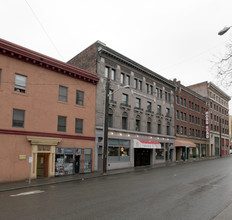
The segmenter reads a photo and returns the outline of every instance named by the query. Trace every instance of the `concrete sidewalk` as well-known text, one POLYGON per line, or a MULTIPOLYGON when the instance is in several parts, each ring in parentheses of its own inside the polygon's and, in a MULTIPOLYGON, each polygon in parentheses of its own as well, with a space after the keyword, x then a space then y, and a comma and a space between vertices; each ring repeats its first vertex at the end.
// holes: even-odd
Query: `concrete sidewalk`
POLYGON ((104 176, 102 172, 95 172, 82 174, 78 174, 65 176, 46 178, 44 178, 32 179, 30 184, 29 185, 29 180, 7 183, 1 183, 0 186, 0 192, 15 190, 23 189, 25 188, 40 187, 38 186, 57 184, 67 182, 85 180, 83 179, 88 179, 102 177, 109 175, 114 175, 133 172, 143 171, 160 167, 174 166, 178 163, 174 162, 168 162, 170 163, 165 163, 148 166, 136 167, 122 169, 112 170, 107 171, 107 172, 104 176))

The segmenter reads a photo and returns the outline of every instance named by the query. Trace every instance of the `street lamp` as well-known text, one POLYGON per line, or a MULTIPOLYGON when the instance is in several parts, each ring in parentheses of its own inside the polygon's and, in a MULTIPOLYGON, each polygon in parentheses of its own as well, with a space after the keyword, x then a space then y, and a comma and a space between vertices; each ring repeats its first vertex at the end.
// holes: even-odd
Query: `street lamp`
POLYGON ((109 78, 107 78, 106 83, 105 101, 105 105, 104 122, 104 141, 103 146, 104 144, 103 157, 103 174, 106 174, 107 170, 107 163, 108 145, 108 121, 109 103, 109 96, 112 95, 119 90, 124 88, 127 89, 131 87, 128 85, 122 87, 117 89, 113 93, 109 94, 110 83, 109 78))
POLYGON ((225 27, 217 33, 219 34, 217 35, 224 35, 232 26, 228 26, 230 27, 225 27))

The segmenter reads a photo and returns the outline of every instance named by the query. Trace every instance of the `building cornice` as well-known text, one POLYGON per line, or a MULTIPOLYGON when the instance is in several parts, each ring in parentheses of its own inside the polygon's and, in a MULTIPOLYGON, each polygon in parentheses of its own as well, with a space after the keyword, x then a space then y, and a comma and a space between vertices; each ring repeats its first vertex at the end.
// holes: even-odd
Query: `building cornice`
POLYGON ((128 66, 133 68, 144 73, 145 74, 147 74, 154 78, 155 78, 168 85, 171 87, 175 88, 175 87, 172 81, 169 80, 154 72, 143 66, 132 60, 117 52, 113 50, 102 44, 99 45, 98 53, 101 54, 101 53, 113 58, 114 59, 119 61, 123 63, 128 66))
POLYGON ((7 41, 0 38, 0 54, 6 56, 37 66, 43 68, 62 74, 63 74, 70 77, 88 82, 93 84, 96 85, 99 80, 96 74, 84 70, 76 67, 72 65, 52 58, 36 52, 20 46, 7 41))

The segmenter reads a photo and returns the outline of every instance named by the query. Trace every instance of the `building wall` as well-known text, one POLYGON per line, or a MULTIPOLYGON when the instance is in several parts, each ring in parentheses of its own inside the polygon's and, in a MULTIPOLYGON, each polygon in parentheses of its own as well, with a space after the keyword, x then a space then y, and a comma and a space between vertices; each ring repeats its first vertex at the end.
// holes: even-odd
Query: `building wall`
POLYGON ((25 62, 19 59, 12 58, 4 55, 0 55, 0 67, 1 71, 0 90, 0 121, 0 165, 1 169, 0 174, 0 182, 6 182, 27 179, 29 176, 29 164, 28 160, 32 153, 32 145, 26 138, 31 135, 33 136, 61 138, 61 142, 57 146, 67 147, 86 148, 92 149, 92 171, 94 168, 94 151, 95 129, 95 114, 96 86, 95 84, 73 78, 42 67, 25 62), (24 128, 20 128, 12 127, 13 109, 25 110, 24 128), (22 93, 14 91, 15 73, 22 75, 27 77, 26 88, 26 92, 22 93), (58 116, 67 116, 66 132, 57 132, 57 126, 58 116), (68 88, 68 99, 67 103, 58 101, 59 93, 59 85, 64 86, 68 88), (83 119, 83 134, 75 134, 75 118, 83 119), (76 90, 80 90, 84 92, 84 105, 80 106, 76 105, 76 90))

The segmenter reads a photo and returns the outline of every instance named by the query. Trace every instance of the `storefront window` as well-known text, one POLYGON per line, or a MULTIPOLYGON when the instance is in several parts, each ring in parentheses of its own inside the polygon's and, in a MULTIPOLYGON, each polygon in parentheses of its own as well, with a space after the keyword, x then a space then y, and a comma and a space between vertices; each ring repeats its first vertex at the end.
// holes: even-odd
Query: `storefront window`
POLYGON ((130 161, 130 142, 131 141, 127 140, 109 139, 109 144, 110 146, 108 148, 108 161, 111 162, 117 162, 130 161))
POLYGON ((155 154, 156 161, 157 160, 164 160, 164 149, 156 149, 155 154))

